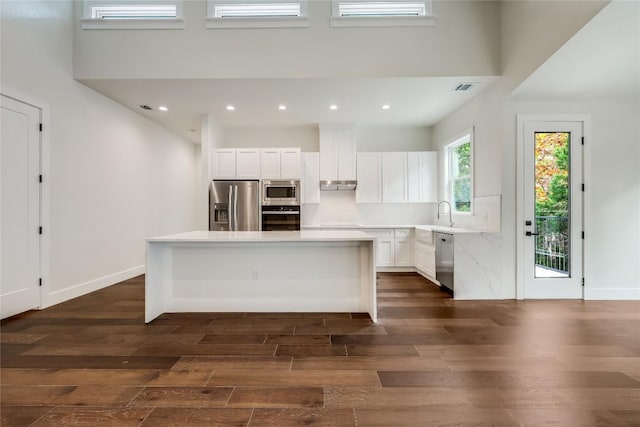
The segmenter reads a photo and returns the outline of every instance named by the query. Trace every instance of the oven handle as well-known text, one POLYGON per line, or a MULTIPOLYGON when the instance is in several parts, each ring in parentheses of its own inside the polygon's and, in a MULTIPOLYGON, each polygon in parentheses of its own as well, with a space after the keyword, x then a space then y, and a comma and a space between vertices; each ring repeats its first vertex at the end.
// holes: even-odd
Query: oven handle
POLYGON ((263 215, 285 215, 296 214, 300 214, 300 211, 262 211, 263 215))

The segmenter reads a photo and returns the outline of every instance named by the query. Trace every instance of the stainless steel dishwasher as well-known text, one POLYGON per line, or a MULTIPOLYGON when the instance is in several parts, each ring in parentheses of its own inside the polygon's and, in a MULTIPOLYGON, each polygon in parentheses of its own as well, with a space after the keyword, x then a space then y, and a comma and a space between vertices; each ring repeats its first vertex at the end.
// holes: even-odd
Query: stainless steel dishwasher
POLYGON ((449 233, 440 232, 436 232, 436 279, 441 285, 442 289, 453 294, 454 288, 454 235, 449 233))

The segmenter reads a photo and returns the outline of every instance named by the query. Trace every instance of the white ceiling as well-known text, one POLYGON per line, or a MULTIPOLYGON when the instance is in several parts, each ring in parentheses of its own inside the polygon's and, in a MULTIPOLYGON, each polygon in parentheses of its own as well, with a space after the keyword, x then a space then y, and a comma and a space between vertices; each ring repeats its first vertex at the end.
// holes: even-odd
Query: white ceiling
POLYGON ((638 98, 640 94, 640 2, 617 0, 610 3, 540 67, 513 93, 513 97, 532 98, 596 99, 601 98, 638 98))
POLYGON ((202 116, 209 114, 222 126, 252 127, 285 127, 315 125, 321 123, 347 123, 396 126, 431 126, 476 95, 498 78, 492 76, 476 77, 459 77, 359 79, 224 79, 206 80, 200 79, 166 80, 137 79, 125 80, 85 80, 83 83, 193 142, 199 143, 201 138, 200 125, 202 116), (473 82, 479 84, 467 92, 455 92, 454 88, 461 82, 473 82), (141 103, 153 107, 153 111, 145 111, 140 108, 141 103), (156 110, 159 105, 166 105, 170 111, 164 112, 156 110), (279 103, 287 106, 287 111, 278 111, 279 103), (227 104, 235 105, 235 111, 226 111, 227 104), (334 111, 328 110, 331 104, 337 105, 338 109, 334 111), (383 103, 391 106, 390 110, 382 110, 383 103))

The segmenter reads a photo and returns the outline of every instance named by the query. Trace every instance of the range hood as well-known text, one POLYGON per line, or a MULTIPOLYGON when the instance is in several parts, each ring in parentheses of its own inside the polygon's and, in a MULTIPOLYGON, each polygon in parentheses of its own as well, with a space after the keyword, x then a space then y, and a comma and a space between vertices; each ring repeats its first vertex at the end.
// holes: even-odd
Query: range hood
POLYGON ((357 185, 357 180, 320 180, 320 190, 325 191, 336 191, 355 190, 357 185))

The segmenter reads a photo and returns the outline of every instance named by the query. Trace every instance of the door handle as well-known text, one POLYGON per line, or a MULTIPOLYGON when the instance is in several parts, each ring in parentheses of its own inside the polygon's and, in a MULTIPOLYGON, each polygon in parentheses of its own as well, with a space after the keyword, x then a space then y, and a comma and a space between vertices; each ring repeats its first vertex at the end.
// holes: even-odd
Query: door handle
POLYGON ((537 236, 540 234, 538 233, 534 233, 530 231, 526 231, 526 236, 537 236))

